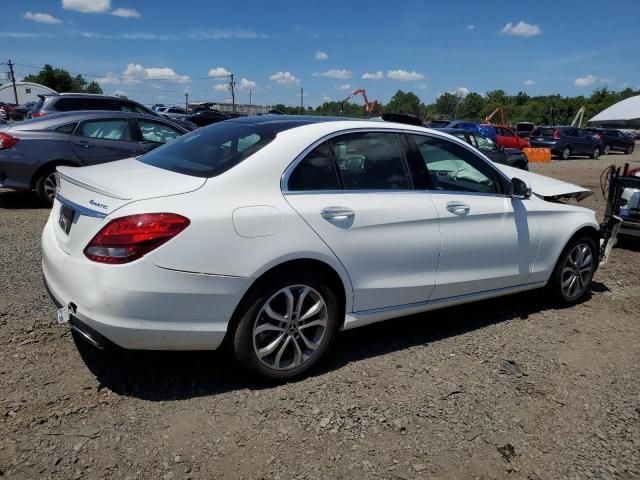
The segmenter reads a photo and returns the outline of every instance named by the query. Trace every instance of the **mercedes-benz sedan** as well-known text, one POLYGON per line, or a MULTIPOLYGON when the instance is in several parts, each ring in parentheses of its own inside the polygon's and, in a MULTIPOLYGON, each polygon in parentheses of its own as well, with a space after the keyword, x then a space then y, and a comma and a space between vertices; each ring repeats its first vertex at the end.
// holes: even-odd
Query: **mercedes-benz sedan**
POLYGON ((59 190, 43 235, 43 271, 50 294, 59 305, 58 318, 96 346, 114 344, 131 349, 189 350, 216 349, 226 342, 240 362, 262 376, 282 379, 298 375, 324 357, 338 331, 437 308, 544 287, 564 302, 578 302, 588 291, 599 257, 599 226, 592 211, 560 200, 573 196, 579 199, 591 193, 580 187, 494 163, 466 143, 447 134, 417 126, 390 123, 306 117, 264 116, 226 121, 199 129, 140 157, 85 168, 59 167, 59 190))

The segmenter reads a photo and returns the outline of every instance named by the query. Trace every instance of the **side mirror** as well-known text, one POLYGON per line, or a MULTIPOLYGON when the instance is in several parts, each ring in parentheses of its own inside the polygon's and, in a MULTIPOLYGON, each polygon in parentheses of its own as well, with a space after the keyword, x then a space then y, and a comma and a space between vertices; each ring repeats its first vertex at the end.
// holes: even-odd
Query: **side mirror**
POLYGON ((518 178, 513 177, 511 181, 511 197, 523 200, 529 199, 532 195, 532 189, 530 185, 526 182, 518 178))

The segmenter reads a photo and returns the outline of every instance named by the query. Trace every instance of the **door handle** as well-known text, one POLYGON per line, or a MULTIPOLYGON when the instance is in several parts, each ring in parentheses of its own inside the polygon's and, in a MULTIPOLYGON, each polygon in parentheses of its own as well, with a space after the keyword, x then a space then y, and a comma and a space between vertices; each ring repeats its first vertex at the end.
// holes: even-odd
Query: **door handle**
POLYGON ((452 213, 456 214, 457 215, 464 215, 468 214, 470 210, 470 206, 464 203, 460 202, 448 202, 446 205, 446 209, 452 213))
POLYGON ((321 210, 321 215, 324 219, 331 220, 343 220, 349 218, 355 217, 355 212, 349 208, 343 207, 326 207, 321 210))
POLYGON ((88 142, 83 142, 79 141, 77 142, 71 142, 75 145, 84 148, 89 148, 93 146, 94 145, 88 142))

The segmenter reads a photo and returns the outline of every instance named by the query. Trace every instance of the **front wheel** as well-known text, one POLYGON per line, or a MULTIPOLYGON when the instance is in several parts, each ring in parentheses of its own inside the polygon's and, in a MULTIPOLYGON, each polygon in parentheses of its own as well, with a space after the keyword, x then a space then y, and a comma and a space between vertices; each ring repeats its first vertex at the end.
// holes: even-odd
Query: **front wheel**
POLYGON ((597 252, 593 240, 588 237, 581 237, 571 241, 562 252, 552 276, 549 286, 553 295, 562 302, 569 304, 576 303, 583 298, 586 293, 590 290, 592 279, 597 265, 596 260, 597 252))
POLYGON ((594 147, 594 148, 591 153, 590 157, 593 159, 598 159, 601 153, 600 147, 594 147))
POLYGON ((244 303, 233 338, 233 350, 238 361, 252 372, 271 380, 285 380, 299 375, 306 371, 322 358, 332 343, 337 331, 340 308, 336 294, 323 278, 303 273, 292 273, 280 276, 269 282, 264 282, 244 303))
POLYGON ((561 158, 564 160, 569 160, 571 155, 571 151, 570 147, 567 146, 563 148, 561 152, 561 158))
POLYGON ((632 154, 634 150, 634 146, 632 145, 628 145, 626 148, 625 152, 627 155, 631 155, 632 154))
POLYGON ((603 150, 603 154, 605 155, 609 155, 611 151, 611 146, 607 144, 607 145, 604 146, 603 150))

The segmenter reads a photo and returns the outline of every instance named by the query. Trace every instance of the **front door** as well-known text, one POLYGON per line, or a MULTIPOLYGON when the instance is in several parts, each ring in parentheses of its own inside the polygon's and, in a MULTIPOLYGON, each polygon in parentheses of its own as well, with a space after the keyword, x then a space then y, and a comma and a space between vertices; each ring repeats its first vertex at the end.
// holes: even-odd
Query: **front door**
POLYGON ((413 189, 405 158, 404 140, 394 132, 363 132, 342 135, 317 146, 297 165, 290 175, 285 191, 286 199, 324 241, 344 266, 350 276, 354 293, 354 312, 411 304, 428 300, 434 288, 440 248, 440 233, 436 208, 427 194, 413 189))
POLYGON ((507 288, 527 283, 540 239, 539 230, 527 216, 526 200, 511 199, 509 192, 505 192, 504 182, 494 168, 467 148, 444 139, 420 135, 410 135, 427 168, 431 182, 428 194, 436 207, 440 220, 440 230, 442 247, 439 261, 436 286, 431 297, 432 300, 448 299, 471 294, 507 288))

